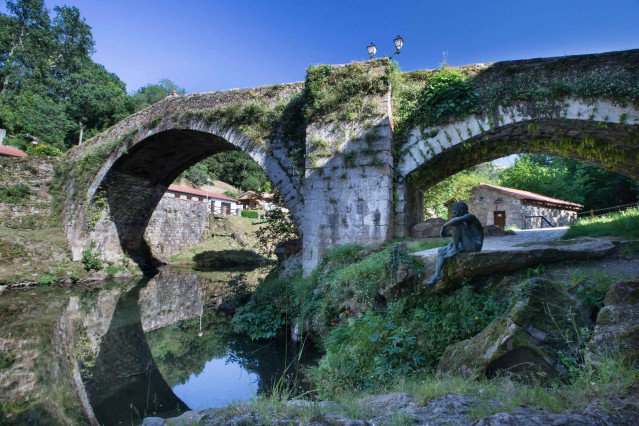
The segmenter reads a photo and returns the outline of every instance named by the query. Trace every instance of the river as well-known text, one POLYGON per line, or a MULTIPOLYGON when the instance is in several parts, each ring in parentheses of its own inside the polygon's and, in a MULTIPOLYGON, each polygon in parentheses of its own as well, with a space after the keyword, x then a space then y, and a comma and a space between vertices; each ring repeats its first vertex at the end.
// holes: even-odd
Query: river
POLYGON ((253 341, 234 332, 227 306, 221 304, 231 289, 228 283, 217 282, 197 273, 166 268, 153 278, 103 282, 90 285, 50 286, 6 291, 0 297, 0 424, 51 424, 68 423, 137 424, 146 416, 172 417, 186 410, 218 407, 253 398, 259 393, 269 393, 275 387, 286 387, 302 393, 307 390, 303 372, 305 367, 312 364, 316 356, 312 349, 285 340, 253 341))

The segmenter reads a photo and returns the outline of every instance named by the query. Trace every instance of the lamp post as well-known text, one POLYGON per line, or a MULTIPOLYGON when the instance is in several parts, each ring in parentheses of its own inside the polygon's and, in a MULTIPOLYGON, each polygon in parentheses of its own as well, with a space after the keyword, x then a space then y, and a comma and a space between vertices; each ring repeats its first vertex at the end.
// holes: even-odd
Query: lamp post
MULTIPOLYGON (((399 35, 393 40, 396 50, 389 58, 390 59, 397 54, 400 54, 400 52, 403 46, 404 42, 403 38, 399 35)), ((377 50, 376 46, 372 43, 366 47, 371 60, 372 59, 373 59, 375 54, 377 50)), ((386 55, 383 56, 386 57, 386 55)))

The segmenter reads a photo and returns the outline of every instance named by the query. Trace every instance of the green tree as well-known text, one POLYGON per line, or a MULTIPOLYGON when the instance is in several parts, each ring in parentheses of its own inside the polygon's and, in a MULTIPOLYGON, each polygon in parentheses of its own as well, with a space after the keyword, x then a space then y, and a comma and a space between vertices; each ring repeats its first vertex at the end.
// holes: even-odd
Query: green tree
POLYGON ((66 113, 75 124, 72 132, 67 135, 66 145, 70 146, 78 143, 80 131, 83 133, 83 139, 89 138, 132 113, 133 109, 131 100, 126 93, 125 84, 114 74, 109 72, 101 65, 88 61, 78 71, 72 74, 63 82, 64 90, 67 94, 66 113))
POLYGON ((446 218, 448 215, 447 207, 443 205, 447 200, 452 199, 459 201, 467 199, 471 189, 479 183, 496 183, 499 175, 499 167, 491 163, 484 163, 451 176, 424 191, 424 209, 425 217, 441 217, 446 218))
POLYGON ((541 155, 521 155, 512 166, 501 173, 500 184, 509 187, 531 191, 552 197, 583 204, 585 209, 597 209, 637 202, 639 198, 639 183, 623 176, 594 165, 571 159, 541 155))
POLYGON ((0 75, 2 79, 2 85, 0 89, 0 97, 4 97, 8 91, 14 91, 28 87, 33 79, 41 76, 42 69, 51 48, 52 40, 49 15, 42 0, 8 0, 5 5, 10 15, 0 14, 0 75))
POLYGON ((179 95, 185 94, 185 89, 181 88, 167 78, 159 80, 158 84, 149 84, 139 89, 132 95, 131 95, 134 111, 138 111, 165 98, 167 96, 171 94, 174 89, 179 95))
POLYGON ((6 2, 8 14, 0 14, 0 126, 8 130, 11 138, 19 144, 24 145, 29 134, 62 150, 76 143, 85 129, 89 137, 132 112, 132 104, 126 93, 125 86, 114 74, 109 73, 100 65, 94 63, 90 57, 94 51, 94 42, 90 28, 77 7, 55 6, 53 21, 42 0, 10 0, 6 2))

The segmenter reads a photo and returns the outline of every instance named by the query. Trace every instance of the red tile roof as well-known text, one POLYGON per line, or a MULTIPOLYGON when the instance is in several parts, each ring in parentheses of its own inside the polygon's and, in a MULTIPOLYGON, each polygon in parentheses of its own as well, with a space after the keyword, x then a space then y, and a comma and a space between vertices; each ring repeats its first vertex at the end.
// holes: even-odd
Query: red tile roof
POLYGON ((170 184, 168 188, 169 191, 175 192, 179 192, 185 194, 200 196, 211 198, 221 199, 236 202, 238 201, 234 199, 217 193, 186 187, 182 186, 170 184))
POLYGON ((524 200, 542 203, 559 207, 564 207, 573 210, 581 210, 584 206, 580 204, 554 198, 528 191, 494 185, 479 183, 478 186, 494 190, 501 193, 512 196, 519 199, 524 200))
POLYGON ((0 146, 0 156, 17 157, 26 157, 27 155, 25 152, 19 149, 10 147, 8 146, 0 146))

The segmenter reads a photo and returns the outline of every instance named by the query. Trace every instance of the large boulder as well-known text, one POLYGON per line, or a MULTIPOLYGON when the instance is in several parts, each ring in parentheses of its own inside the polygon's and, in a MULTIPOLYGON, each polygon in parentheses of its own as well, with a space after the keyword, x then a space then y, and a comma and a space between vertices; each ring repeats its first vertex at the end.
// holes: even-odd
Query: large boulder
POLYGON ((504 317, 495 320, 484 330, 472 338, 449 346, 440 360, 437 371, 438 376, 450 374, 473 378, 492 377, 503 372, 515 373, 524 378, 535 377, 543 380, 552 379, 568 372, 559 360, 559 353, 563 358, 576 357, 579 348, 573 343, 579 341, 578 330, 588 325, 589 319, 579 300, 573 297, 560 285, 541 278, 533 278, 522 284, 520 299, 504 317))
POLYGON ((502 236, 513 235, 516 233, 512 231, 507 231, 500 227, 495 225, 488 225, 483 227, 484 236, 489 237, 502 236))
POLYGON ((425 221, 415 225, 411 228, 410 233, 411 238, 436 238, 440 237, 440 233, 442 226, 446 223, 446 219, 440 218, 430 218, 425 221))
POLYGON ((302 240, 299 238, 278 243, 273 253, 277 256, 278 263, 280 263, 302 251, 302 240))
MULTIPOLYGON (((504 248, 503 250, 483 251, 475 253, 460 253, 453 257, 446 260, 442 271, 443 279, 435 283, 435 291, 442 292, 451 292, 461 287, 464 279, 487 275, 508 273, 526 268, 535 267, 541 264, 548 264, 568 260, 582 260, 602 258, 616 251, 615 246, 609 241, 585 237, 580 239, 547 242, 519 247, 504 248)), ((426 280, 434 274, 435 256, 431 255, 429 263, 431 269, 426 271, 426 280)))
POLYGON ((614 355, 619 354, 632 361, 639 361, 639 281, 630 281, 628 282, 620 282, 613 284, 606 295, 604 308, 600 311, 593 336, 588 345, 589 359, 594 355, 614 355))

